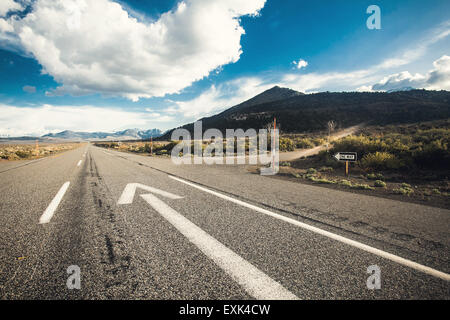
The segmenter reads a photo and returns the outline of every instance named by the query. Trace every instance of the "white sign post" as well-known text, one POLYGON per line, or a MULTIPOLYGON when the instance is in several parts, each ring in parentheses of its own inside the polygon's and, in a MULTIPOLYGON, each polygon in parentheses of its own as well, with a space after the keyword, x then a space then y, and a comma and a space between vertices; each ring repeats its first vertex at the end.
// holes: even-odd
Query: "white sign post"
POLYGON ((348 177, 348 172, 349 162, 356 162, 357 160, 357 153, 355 152, 339 152, 334 155, 334 157, 339 161, 345 161, 346 165, 346 174, 348 177))

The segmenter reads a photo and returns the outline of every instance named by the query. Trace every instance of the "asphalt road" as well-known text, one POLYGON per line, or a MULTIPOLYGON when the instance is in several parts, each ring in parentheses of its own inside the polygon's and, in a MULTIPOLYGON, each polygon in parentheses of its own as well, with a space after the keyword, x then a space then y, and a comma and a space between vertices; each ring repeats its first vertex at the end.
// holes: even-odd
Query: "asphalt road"
POLYGON ((155 158, 117 152, 87 145, 78 149, 38 161, 0 162, 0 298, 5 299, 425 299, 450 299, 450 211, 441 209, 295 183, 249 173, 244 166, 174 165, 169 158, 155 158), (377 265, 381 273, 381 288, 372 290, 367 287, 368 267, 377 265), (81 289, 67 289, 68 266, 80 267, 81 289))

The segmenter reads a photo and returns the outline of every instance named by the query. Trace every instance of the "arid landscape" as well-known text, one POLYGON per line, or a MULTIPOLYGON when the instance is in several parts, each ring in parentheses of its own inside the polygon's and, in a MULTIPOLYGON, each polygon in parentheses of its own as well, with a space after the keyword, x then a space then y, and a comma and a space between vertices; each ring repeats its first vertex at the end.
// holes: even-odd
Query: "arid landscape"
POLYGON ((27 160, 38 159, 44 157, 52 156, 60 153, 66 151, 75 149, 80 147, 84 145, 84 143, 78 143, 64 142, 66 143, 34 144, 29 144, 25 143, 17 144, 0 144, 0 160, 27 160))

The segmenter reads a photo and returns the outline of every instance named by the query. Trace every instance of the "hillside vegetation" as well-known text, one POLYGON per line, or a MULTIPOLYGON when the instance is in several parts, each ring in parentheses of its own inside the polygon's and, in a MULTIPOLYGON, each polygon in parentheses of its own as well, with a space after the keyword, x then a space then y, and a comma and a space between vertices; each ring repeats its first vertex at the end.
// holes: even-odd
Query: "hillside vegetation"
MULTIPOLYGON (((202 119, 203 129, 216 128, 224 132, 228 128, 234 129, 265 128, 276 117, 282 133, 300 133, 324 130, 329 120, 335 120, 339 129, 363 123, 370 125, 406 124, 450 118, 450 92, 442 91, 410 90, 412 91, 394 92, 390 93, 380 92, 369 93, 365 92, 350 92, 334 93, 326 92, 314 94, 295 94, 291 92, 289 96, 275 101, 264 102, 260 99, 253 103, 248 104, 244 103, 228 109, 216 115, 202 119)), ((193 132, 193 123, 181 127, 193 132)), ((172 130, 163 135, 162 139, 170 139, 172 130)), ((272 90, 287 90, 282 88, 273 88, 272 90)))

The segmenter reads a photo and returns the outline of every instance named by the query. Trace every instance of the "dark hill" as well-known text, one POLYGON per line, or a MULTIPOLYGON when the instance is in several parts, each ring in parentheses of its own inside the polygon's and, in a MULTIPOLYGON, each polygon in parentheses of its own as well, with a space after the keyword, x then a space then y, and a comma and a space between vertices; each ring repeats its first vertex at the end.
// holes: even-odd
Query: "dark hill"
MULTIPOLYGON (((210 128, 216 128, 224 132, 226 128, 233 129, 241 128, 245 130, 251 128, 263 128, 276 117, 282 133, 291 133, 324 130, 329 120, 335 120, 339 127, 346 127, 362 123, 377 125, 408 123, 450 118, 450 91, 438 91, 416 90, 393 92, 389 93, 383 92, 349 92, 335 93, 327 92, 312 94, 302 94, 292 90, 275 87, 247 101, 213 116, 200 119, 203 123, 203 130, 210 128), (287 97, 268 101, 260 98, 269 95, 272 90, 287 92, 287 97)), ((182 127, 193 133, 193 122, 182 127)), ((173 129, 165 133, 161 138, 170 139, 173 129)))

